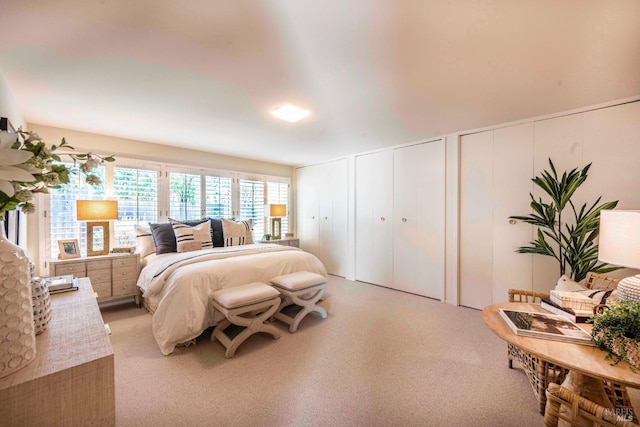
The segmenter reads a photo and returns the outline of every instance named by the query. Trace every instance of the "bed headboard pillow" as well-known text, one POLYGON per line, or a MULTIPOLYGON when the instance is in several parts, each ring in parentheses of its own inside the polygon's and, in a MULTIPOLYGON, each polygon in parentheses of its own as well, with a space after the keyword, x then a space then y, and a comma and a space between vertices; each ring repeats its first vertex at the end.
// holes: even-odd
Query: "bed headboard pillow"
POLYGON ((211 232, 213 247, 224 247, 224 235, 222 223, 221 219, 215 218, 209 218, 210 222, 211 232))
POLYGON ((148 226, 134 225, 134 229, 136 234, 136 253, 140 254, 141 259, 143 259, 147 256, 151 254, 156 254, 156 249, 154 240, 150 229, 148 226))
POLYGON ((211 229, 209 219, 194 226, 190 226, 184 223, 170 219, 175 235, 177 248, 177 252, 186 252, 203 249, 208 249, 213 247, 211 229))
POLYGON ((221 219, 222 223, 224 236, 224 246, 233 246, 249 244, 253 243, 251 227, 251 220, 238 222, 226 219, 221 219))
POLYGON ((253 226, 252 219, 247 219, 249 220, 236 220, 236 223, 237 222, 244 225, 246 238, 245 244, 252 244, 254 243, 253 234, 253 226))
POLYGON ((152 223, 150 226, 156 248, 156 254, 159 254, 177 252, 176 238, 171 223, 160 223, 156 224, 152 223))

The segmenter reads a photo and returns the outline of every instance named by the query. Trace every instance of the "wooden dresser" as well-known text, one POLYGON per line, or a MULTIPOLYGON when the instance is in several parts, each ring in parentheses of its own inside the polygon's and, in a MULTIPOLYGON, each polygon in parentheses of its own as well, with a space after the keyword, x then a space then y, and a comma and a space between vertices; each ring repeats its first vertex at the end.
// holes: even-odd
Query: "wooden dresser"
POLYGON ((98 295, 98 301, 102 302, 127 297, 135 297, 138 304, 138 291, 136 285, 139 272, 139 254, 111 254, 109 255, 50 261, 50 276, 73 275, 77 277, 86 277, 90 278, 94 290, 98 295))
POLYGON ((52 316, 47 330, 36 337, 36 359, 22 369, 0 380, 0 426, 56 426, 65 425, 82 426, 86 425, 115 426, 114 355, 89 278, 81 278, 79 282, 79 290, 51 296, 52 316))

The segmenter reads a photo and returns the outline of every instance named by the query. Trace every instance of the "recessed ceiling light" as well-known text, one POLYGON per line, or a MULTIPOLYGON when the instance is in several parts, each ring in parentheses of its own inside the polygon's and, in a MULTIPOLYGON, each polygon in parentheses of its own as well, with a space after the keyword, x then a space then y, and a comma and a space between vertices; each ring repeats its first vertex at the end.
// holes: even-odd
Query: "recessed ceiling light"
POLYGON ((289 122, 296 122, 308 116, 310 113, 309 111, 287 104, 286 104, 276 110, 272 111, 272 114, 276 117, 289 122))

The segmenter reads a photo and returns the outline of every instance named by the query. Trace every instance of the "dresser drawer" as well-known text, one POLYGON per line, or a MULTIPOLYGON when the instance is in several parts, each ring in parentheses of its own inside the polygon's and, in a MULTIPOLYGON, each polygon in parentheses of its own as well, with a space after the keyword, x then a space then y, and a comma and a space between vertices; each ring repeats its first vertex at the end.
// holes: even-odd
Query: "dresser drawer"
POLYGON ((67 275, 73 275, 77 277, 86 277, 86 271, 84 262, 79 262, 77 263, 54 264, 54 271, 53 276, 67 275))
POLYGON ((95 293, 97 293, 98 297, 99 298, 103 298, 110 297, 112 294, 112 289, 111 282, 95 283, 94 284, 92 280, 92 286, 95 293))
POLYGON ((91 283, 95 285, 99 283, 105 283, 105 282, 110 284, 112 278, 111 269, 102 269, 98 270, 87 270, 87 277, 90 277, 91 283))
POLYGON ((137 257, 126 257, 124 258, 120 258, 114 259, 112 260, 113 270, 118 269, 124 267, 136 267, 137 265, 137 257))
POLYGON ((88 272, 96 270, 100 270, 111 269, 111 260, 97 260, 93 261, 88 261, 86 262, 86 266, 87 272, 88 272))
POLYGON ((124 280, 115 280, 115 278, 113 282, 112 293, 113 296, 128 295, 137 293, 137 289, 136 282, 130 282, 128 279, 124 280))
POLYGON ((113 268, 112 277, 114 283, 117 281, 126 281, 127 283, 131 283, 136 284, 138 276, 138 272, 136 266, 130 267, 125 267, 117 269, 113 268))

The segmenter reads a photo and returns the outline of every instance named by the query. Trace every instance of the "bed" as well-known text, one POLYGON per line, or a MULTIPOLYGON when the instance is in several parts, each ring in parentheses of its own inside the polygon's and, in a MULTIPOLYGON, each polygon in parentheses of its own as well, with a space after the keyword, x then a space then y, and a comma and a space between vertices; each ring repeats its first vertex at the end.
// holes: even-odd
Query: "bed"
POLYGON ((152 333, 163 355, 167 355, 173 352, 177 345, 195 339, 205 330, 222 320, 224 316, 213 309, 209 303, 211 293, 220 289, 257 281, 267 283, 276 276, 301 271, 308 271, 327 276, 326 269, 318 258, 297 248, 272 244, 248 244, 239 246, 217 247, 187 252, 178 252, 149 256, 145 261, 145 265, 140 274, 137 284, 143 293, 143 300, 152 313, 152 333))

